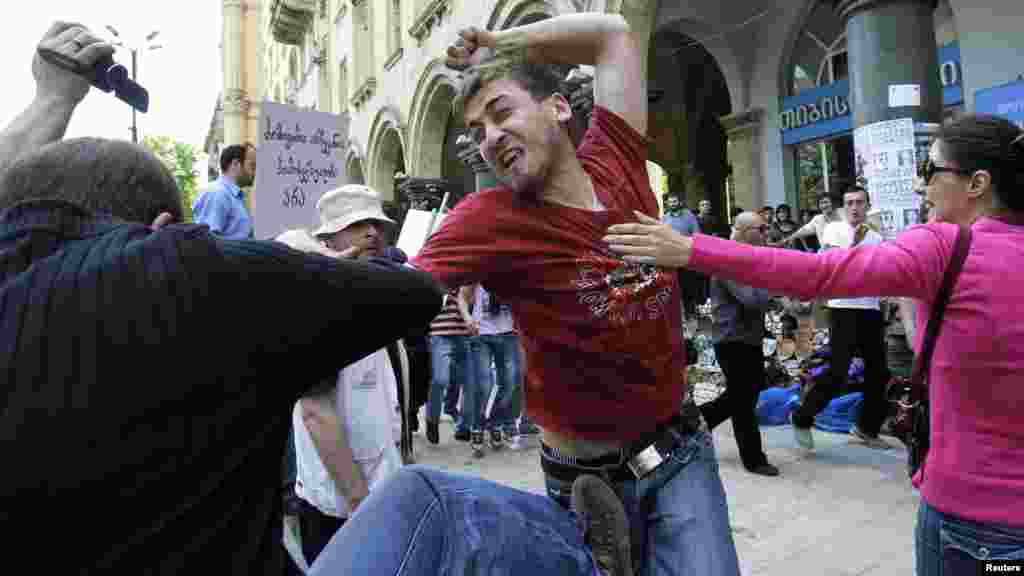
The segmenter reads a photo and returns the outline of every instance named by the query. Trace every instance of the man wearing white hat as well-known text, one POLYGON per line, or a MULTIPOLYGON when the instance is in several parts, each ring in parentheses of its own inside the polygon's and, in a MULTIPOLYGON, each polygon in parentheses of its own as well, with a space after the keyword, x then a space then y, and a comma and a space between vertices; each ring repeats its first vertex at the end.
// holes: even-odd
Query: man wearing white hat
MULTIPOLYGON (((296 466, 295 493, 303 501, 298 516, 302 558, 296 558, 297 550, 286 544, 300 568, 311 564, 342 523, 359 505, 373 487, 400 467, 403 461, 394 443, 402 436, 395 434, 398 380, 387 350, 383 349, 341 370, 332 386, 316 390, 294 405, 293 417, 296 466)), ((365 259, 382 255, 387 228, 395 223, 384 214, 380 197, 366 186, 352 184, 325 193, 317 203, 320 225, 312 234, 304 230, 289 230, 276 239, 298 250, 338 258, 365 259)))
POLYGON ((358 184, 350 184, 325 193, 317 203, 320 225, 312 234, 330 249, 340 253, 342 257, 355 258, 367 258, 381 255, 385 245, 386 228, 394 227, 395 222, 384 214, 380 196, 368 187, 358 184))

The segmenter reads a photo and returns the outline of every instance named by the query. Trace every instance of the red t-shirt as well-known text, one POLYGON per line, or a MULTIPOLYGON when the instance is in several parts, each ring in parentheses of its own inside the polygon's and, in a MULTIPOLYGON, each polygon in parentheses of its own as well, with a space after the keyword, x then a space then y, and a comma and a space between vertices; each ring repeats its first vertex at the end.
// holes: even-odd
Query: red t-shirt
POLYGON ((658 208, 646 172, 647 139, 606 108, 595 107, 590 125, 577 154, 607 212, 597 212, 545 202, 532 203, 521 200, 515 192, 504 187, 480 191, 467 197, 452 211, 411 264, 451 287, 479 282, 511 307, 525 352, 527 413, 541 426, 567 436, 596 441, 627 442, 638 438, 679 412, 685 393, 680 299, 675 271, 626 263, 608 250, 602 240, 609 225, 635 220, 633 209, 657 218, 658 208))

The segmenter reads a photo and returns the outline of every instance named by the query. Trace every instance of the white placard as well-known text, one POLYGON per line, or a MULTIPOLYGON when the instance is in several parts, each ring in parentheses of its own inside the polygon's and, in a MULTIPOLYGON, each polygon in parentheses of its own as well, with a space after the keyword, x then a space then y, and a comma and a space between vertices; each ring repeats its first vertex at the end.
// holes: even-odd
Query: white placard
POLYGON ((287 230, 295 228, 315 228, 318 223, 316 203, 323 193, 338 187, 344 183, 342 153, 344 149, 346 132, 342 117, 327 113, 301 109, 288 105, 269 102, 263 102, 261 111, 260 126, 260 140, 257 152, 257 167, 256 192, 253 198, 255 237, 259 239, 272 238, 287 230))
POLYGON ((425 243, 427 236, 433 232, 433 223, 436 215, 430 211, 408 209, 396 245, 401 250, 410 258, 416 256, 425 243))
POLYGON ((889 108, 904 107, 919 107, 921 104, 921 89, 920 85, 912 84, 906 85, 889 85, 889 108))
POLYGON ((854 132, 855 163, 857 167, 857 177, 866 179, 873 210, 878 212, 880 231, 884 237, 890 238, 906 228, 916 224, 921 200, 915 189, 915 180, 917 171, 915 126, 912 119, 907 118, 880 122, 857 128, 854 132))

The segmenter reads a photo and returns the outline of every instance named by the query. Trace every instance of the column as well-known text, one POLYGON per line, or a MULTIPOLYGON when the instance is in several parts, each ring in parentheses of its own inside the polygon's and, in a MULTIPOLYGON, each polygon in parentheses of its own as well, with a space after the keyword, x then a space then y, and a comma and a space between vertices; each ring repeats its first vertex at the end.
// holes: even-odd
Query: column
POLYGON ((497 186, 497 179, 493 171, 483 158, 478 147, 467 135, 464 134, 459 136, 456 142, 458 158, 473 172, 475 179, 475 191, 491 188, 497 186))
POLYGON ((833 0, 835 9, 845 22, 850 70, 850 97, 854 128, 882 121, 910 117, 916 122, 939 123, 942 119, 942 94, 938 69, 934 17, 937 0, 833 0), (920 85, 920 106, 889 107, 890 85, 920 85))
POLYGON ((243 78, 242 46, 243 34, 243 0, 223 0, 223 34, 222 41, 223 71, 224 75, 222 101, 224 117, 224 145, 239 144, 245 136, 246 96, 242 82, 243 78))
POLYGON ((720 122, 727 135, 727 156, 732 169, 731 188, 735 197, 735 204, 728 206, 729 211, 738 206, 748 211, 756 211, 765 204, 764 179, 762 167, 761 142, 761 133, 764 111, 760 108, 754 108, 746 111, 721 117, 720 122))

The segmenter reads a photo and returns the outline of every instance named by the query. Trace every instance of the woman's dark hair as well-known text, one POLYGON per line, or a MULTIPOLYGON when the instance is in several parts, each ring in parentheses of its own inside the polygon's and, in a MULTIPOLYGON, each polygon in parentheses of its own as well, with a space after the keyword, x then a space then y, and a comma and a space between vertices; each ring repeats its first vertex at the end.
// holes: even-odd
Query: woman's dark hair
POLYGON ((86 137, 65 140, 50 144, 17 160, 0 178, 0 211, 22 201, 41 199, 63 200, 80 206, 90 211, 106 213, 129 222, 149 224, 162 212, 169 212, 175 221, 183 221, 183 201, 175 180, 163 163, 145 148, 125 141, 86 137))
POLYGON ((1015 211, 1024 211, 1024 131, 1008 120, 995 116, 970 114, 962 117, 942 127, 937 135, 945 157, 960 169, 973 171, 984 170, 990 173, 995 194, 1003 206, 1015 211))
POLYGON ((776 216, 780 211, 785 211, 787 215, 792 216, 792 211, 791 207, 787 204, 783 203, 783 204, 778 205, 775 209, 776 216))

